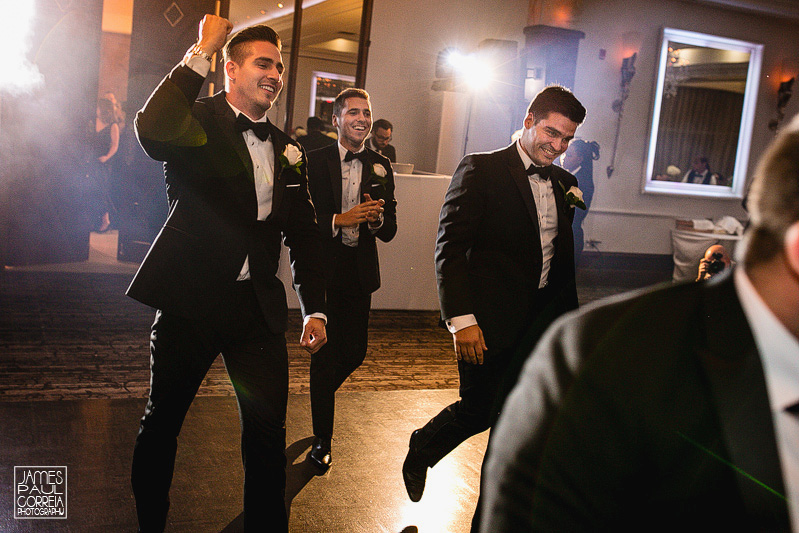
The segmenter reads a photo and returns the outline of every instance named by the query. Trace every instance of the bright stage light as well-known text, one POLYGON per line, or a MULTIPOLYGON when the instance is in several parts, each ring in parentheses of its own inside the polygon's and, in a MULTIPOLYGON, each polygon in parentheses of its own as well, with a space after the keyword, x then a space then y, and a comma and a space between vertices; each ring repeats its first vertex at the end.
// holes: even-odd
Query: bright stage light
POLYGON ((485 88, 493 79, 493 71, 492 67, 476 54, 465 55, 454 49, 449 55, 447 59, 449 63, 453 68, 455 74, 473 90, 477 90, 485 88))
POLYGON ((24 93, 35 88, 43 82, 43 77, 36 66, 30 63, 27 59, 35 14, 35 3, 28 0, 0 0, 0 10, 4 15, 0 19, 0 49, 3 53, 0 57, 0 92, 6 92, 12 94, 24 93))

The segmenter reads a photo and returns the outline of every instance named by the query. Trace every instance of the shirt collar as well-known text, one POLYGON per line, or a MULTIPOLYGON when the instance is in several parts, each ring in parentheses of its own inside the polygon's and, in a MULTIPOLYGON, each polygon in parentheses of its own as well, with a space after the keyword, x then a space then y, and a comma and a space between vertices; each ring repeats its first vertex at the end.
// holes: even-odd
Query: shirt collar
MULTIPOLYGON (((234 112, 235 116, 237 117, 243 112, 236 107, 226 98, 225 100, 234 112)), ((257 120, 252 121, 258 123, 261 122, 268 122, 268 118, 266 112, 261 118, 257 120)), ((246 113, 243 114, 252 120, 246 113)))
MULTIPOLYGON (((340 141, 337 141, 337 145, 339 152, 340 157, 339 158, 342 163, 346 154, 349 150, 341 145, 340 141)), ((365 142, 361 147, 361 149, 353 153, 359 153, 365 150, 365 142)))
POLYGON ((753 334, 763 365, 772 412, 779 412, 799 402, 799 342, 778 319, 759 295, 742 268, 736 268, 734 275, 735 288, 744 312, 753 334))
POLYGON ((526 170, 529 166, 534 164, 532 160, 523 149, 520 144, 520 140, 516 140, 516 147, 522 161, 523 165, 526 170))

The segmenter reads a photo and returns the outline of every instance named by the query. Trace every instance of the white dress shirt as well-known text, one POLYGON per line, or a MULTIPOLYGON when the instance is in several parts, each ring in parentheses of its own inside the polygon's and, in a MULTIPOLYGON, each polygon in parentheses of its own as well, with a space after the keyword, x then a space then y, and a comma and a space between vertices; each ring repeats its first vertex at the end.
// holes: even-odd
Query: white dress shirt
MULTIPOLYGON (((554 254, 554 241, 558 232, 557 208, 555 201, 552 179, 543 179, 537 174, 527 176, 536 206, 543 260, 538 288, 544 288, 548 283, 548 275, 554 254)), ((455 317, 445 322, 449 331, 453 333, 470 326, 477 324, 476 317, 472 314, 455 317)), ((525 169, 534 163, 521 147, 517 140, 516 147, 525 169)))
MULTIPOLYGON (((337 142, 340 158, 342 178, 341 213, 345 213, 361 203, 360 196, 361 180, 363 168, 362 162, 358 159, 353 159, 345 163, 344 159, 348 151, 347 149, 337 142)), ((358 244, 359 232, 359 226, 340 228, 342 232, 342 243, 351 247, 356 247, 358 244)), ((366 148, 362 145, 360 150, 354 153, 362 153, 366 148)), ((337 229, 334 223, 333 232, 335 237, 337 229)))
POLYGON ((785 410, 799 402, 799 342, 777 318, 762 299, 743 270, 739 268, 734 273, 734 280, 737 293, 753 335, 763 365, 785 489, 792 530, 799 531, 799 415, 785 410))

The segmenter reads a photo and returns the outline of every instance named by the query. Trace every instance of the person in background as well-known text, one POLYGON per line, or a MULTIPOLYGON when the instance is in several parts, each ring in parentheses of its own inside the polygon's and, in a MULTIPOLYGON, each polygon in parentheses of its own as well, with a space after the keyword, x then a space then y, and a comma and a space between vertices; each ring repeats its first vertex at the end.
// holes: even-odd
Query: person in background
POLYGON ((395 146, 389 144, 392 139, 393 126, 387 119, 379 119, 373 123, 373 130, 371 138, 371 148, 378 153, 388 158, 393 163, 397 162, 395 146))
POLYGON ((570 144, 565 154, 561 158, 561 166, 576 177, 580 188, 583 192, 583 201, 586 207, 585 209, 579 209, 575 212, 573 225, 575 252, 575 264, 578 265, 584 248, 584 231, 582 226, 590 208, 595 189, 593 178, 593 161, 598 160, 600 156, 600 148, 598 142, 575 139, 570 144))
POLYGON ((700 262, 696 281, 700 281, 710 279, 720 273, 727 269, 731 266, 732 261, 724 246, 718 244, 709 246, 700 262))
POLYGON ((334 144, 335 140, 331 138, 324 133, 325 126, 323 120, 314 116, 307 119, 307 133, 297 138, 298 143, 308 152, 334 144))
POLYGON ((110 196, 110 186, 111 160, 118 151, 120 140, 120 132, 113 103, 108 99, 100 98, 97 104, 92 151, 97 163, 93 163, 90 178, 92 182, 93 212, 92 218, 97 230, 102 233, 108 231, 111 227, 111 219, 110 214, 113 209, 113 203, 110 196))

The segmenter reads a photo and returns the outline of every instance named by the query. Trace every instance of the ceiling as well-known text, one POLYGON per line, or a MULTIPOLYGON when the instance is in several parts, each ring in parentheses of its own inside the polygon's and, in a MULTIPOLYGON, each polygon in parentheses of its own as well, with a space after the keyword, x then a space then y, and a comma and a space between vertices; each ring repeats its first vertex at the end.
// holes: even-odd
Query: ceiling
MULTIPOLYGON (((300 45, 303 54, 312 54, 335 59, 356 61, 363 0, 304 0, 303 5, 300 45)), ((256 23, 265 23, 275 29, 282 39, 284 48, 289 49, 293 44, 292 34, 294 5, 292 0, 283 0, 284 8, 278 7, 278 0, 231 0, 229 17, 234 26, 234 30, 256 23)))

